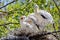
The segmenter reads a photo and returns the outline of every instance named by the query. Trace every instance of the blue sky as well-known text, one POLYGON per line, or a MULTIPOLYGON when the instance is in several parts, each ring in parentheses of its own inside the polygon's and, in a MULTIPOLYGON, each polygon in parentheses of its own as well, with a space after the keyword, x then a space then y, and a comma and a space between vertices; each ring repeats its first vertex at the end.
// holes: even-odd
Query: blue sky
MULTIPOLYGON (((10 2, 14 0, 0 0, 0 2, 4 2, 4 6, 5 5, 10 2)), ((20 0, 18 1, 24 2, 26 0, 20 0)))

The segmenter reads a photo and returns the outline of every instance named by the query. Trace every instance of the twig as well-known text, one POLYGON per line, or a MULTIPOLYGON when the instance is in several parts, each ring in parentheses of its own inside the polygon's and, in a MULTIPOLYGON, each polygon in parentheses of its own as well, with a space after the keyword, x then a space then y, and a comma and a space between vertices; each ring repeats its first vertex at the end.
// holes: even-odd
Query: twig
MULTIPOLYGON (((60 9, 59 9, 58 5, 57 5, 55 0, 52 1, 54 2, 56 7, 57 7, 59 13, 60 13, 60 9)), ((58 14, 59 16, 60 19, 60 14, 58 14)), ((58 39, 59 40, 59 38, 57 36, 58 39)), ((56 30, 55 28, 54 30, 56 30)), ((57 35, 57 33, 55 34, 57 35)), ((59 21, 60 21, 60 20, 59 19, 59 21)))
MULTIPOLYGON (((56 31, 55 24, 54 22, 53 25, 54 31, 56 31)), ((57 34, 57 33, 56 32, 56 34, 57 34)))
POLYGON ((11 24, 20 24, 18 23, 7 23, 5 24, 0 24, 0 26, 3 26, 11 24))
POLYGON ((55 3, 55 4, 60 14, 60 9, 59 9, 57 4, 56 4, 55 0, 52 1, 55 3))
MULTIPOLYGON (((47 32, 37 34, 32 36, 28 36, 29 38, 30 39, 38 37, 37 38, 43 37, 47 35, 49 35, 55 33, 60 32, 60 29, 59 31, 47 32)), ((59 38, 55 38, 58 40, 59 40, 59 38)), ((53 36, 54 36, 54 35, 53 34, 53 36)))
MULTIPOLYGON (((53 37, 54 36, 59 40, 59 39, 57 35, 58 35, 57 31, 56 34, 53 34, 52 32, 53 37)), ((55 30, 56 32, 55 24, 56 23, 53 23, 54 32, 55 30)))
POLYGON ((47 32, 43 33, 40 33, 36 35, 32 36, 28 36, 30 37, 33 37, 40 36, 40 37, 51 34, 55 33, 60 32, 60 30, 56 31, 50 32, 45 33, 47 32))
POLYGON ((0 8, 1 9, 5 7, 10 4, 15 2, 15 0, 13 0, 13 1, 1 7, 0 8))
POLYGON ((5 13, 9 13, 5 11, 0 11, 0 12, 5 13))

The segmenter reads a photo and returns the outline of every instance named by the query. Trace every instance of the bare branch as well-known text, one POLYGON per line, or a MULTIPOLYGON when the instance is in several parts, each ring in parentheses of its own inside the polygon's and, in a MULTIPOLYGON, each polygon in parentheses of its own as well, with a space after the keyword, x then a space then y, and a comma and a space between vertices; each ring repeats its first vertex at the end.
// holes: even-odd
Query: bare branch
POLYGON ((42 33, 36 34, 38 35, 28 36, 32 38, 33 37, 40 36, 40 37, 51 34, 60 32, 60 30, 58 31, 48 32, 42 33))
POLYGON ((1 7, 0 8, 1 9, 5 7, 10 4, 15 2, 15 0, 13 0, 13 1, 1 7))
POLYGON ((55 4, 60 14, 60 9, 59 9, 57 4, 56 4, 55 0, 52 1, 55 3, 55 4))
POLYGON ((0 24, 0 26, 3 26, 11 24, 20 24, 18 23, 7 23, 5 24, 0 24))
POLYGON ((5 13, 9 13, 5 11, 0 11, 0 12, 5 13))

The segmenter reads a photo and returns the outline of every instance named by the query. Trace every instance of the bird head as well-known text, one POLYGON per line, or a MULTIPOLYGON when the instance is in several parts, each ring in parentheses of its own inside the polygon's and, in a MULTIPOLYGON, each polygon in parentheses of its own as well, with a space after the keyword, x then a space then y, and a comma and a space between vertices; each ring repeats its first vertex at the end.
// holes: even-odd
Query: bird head
POLYGON ((20 21, 25 21, 23 20, 27 17, 25 16, 21 16, 20 19, 20 21))
POLYGON ((35 2, 34 7, 34 13, 37 13, 38 11, 39 7, 35 2))

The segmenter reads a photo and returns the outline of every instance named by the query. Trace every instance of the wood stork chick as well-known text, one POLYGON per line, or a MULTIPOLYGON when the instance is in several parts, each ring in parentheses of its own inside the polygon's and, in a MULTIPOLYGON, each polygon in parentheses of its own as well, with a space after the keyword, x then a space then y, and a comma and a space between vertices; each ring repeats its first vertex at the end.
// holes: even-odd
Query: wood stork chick
POLYGON ((26 16, 22 16, 21 18, 20 16, 20 22, 21 28, 16 31, 15 30, 15 35, 18 35, 23 34, 21 35, 25 34, 24 35, 30 34, 31 36, 37 34, 38 30, 38 29, 32 21, 33 20, 25 21, 27 19, 26 16))
POLYGON ((40 26, 40 29, 44 29, 47 24, 53 24, 53 16, 52 18, 51 14, 44 10, 39 10, 38 4, 37 6, 35 3, 35 9, 34 13, 36 14, 34 14, 38 21, 35 22, 40 26))
POLYGON ((38 4, 37 6, 35 3, 34 9, 34 13, 33 13, 29 15, 28 14, 28 19, 26 20, 30 20, 29 19, 33 21, 35 22, 35 25, 36 23, 39 27, 39 30, 42 31, 43 31, 43 30, 47 24, 53 24, 53 16, 52 18, 51 14, 44 10, 39 10, 38 4), (33 19, 34 20, 32 20, 32 19, 33 19))

